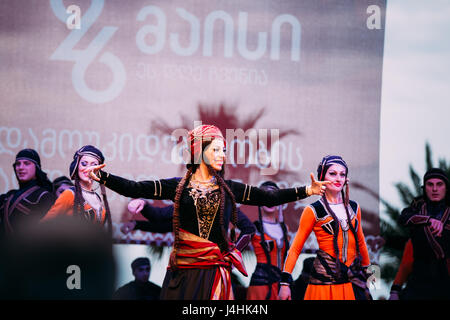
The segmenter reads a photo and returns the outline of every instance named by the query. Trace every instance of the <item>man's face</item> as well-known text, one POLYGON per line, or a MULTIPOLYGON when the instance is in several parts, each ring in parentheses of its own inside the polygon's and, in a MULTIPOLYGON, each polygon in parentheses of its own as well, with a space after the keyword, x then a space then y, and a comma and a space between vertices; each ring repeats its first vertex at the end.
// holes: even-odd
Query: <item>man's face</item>
POLYGON ((146 283, 149 279, 150 273, 150 266, 148 265, 144 265, 134 269, 133 274, 135 276, 135 280, 138 282, 146 283))
POLYGON ((428 180, 427 180, 425 184, 425 191, 427 196, 430 201, 437 202, 438 202, 444 199, 446 194, 446 186, 444 181, 438 178, 432 178, 428 180))
POLYGON ((36 179, 36 167, 35 165, 32 161, 24 159, 26 160, 17 160, 14 164, 14 168, 16 172, 17 177, 20 183, 25 183, 31 180, 36 179))

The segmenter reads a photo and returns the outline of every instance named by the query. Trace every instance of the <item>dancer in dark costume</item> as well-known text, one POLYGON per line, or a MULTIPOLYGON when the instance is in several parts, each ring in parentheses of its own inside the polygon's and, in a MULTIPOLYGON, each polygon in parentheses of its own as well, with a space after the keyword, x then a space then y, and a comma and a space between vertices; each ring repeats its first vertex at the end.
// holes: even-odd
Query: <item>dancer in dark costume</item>
POLYGON ((46 173, 41 169, 40 157, 36 151, 32 149, 24 149, 17 154, 13 166, 16 177, 19 184, 19 189, 15 190, 9 190, 6 194, 0 195, 0 234, 7 236, 13 233, 24 224, 37 223, 48 211, 55 201, 55 197, 52 192, 52 185, 48 178, 46 173))
POLYGON ((448 177, 442 169, 434 168, 426 172, 423 179, 424 189, 423 195, 417 198, 412 202, 411 206, 403 210, 400 217, 400 223, 410 227, 410 232, 413 256, 412 269, 406 288, 402 291, 402 299, 406 300, 443 299, 450 299, 450 186, 448 177))
POLYGON ((175 178, 152 181, 135 182, 118 177, 100 170, 104 166, 96 166, 87 170, 92 177, 119 194, 133 198, 169 199, 174 201, 173 225, 174 237, 174 244, 161 295, 162 299, 213 299, 228 300, 234 298, 231 283, 231 265, 235 266, 242 274, 247 275, 240 252, 235 247, 235 229, 238 219, 236 203, 252 205, 274 206, 304 198, 310 195, 323 193, 327 182, 313 180, 311 186, 270 191, 230 180, 224 180, 225 140, 220 130, 213 125, 202 125, 189 132, 190 162, 187 166, 187 172, 183 178, 175 178), (229 237, 227 228, 231 220, 233 225, 229 237))

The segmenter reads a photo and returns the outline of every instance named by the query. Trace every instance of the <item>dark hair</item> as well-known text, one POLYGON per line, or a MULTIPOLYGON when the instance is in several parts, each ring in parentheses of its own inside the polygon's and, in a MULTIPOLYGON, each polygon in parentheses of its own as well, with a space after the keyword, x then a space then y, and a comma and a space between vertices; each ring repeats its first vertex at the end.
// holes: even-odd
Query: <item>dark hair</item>
POLYGON ((135 269, 141 266, 147 266, 151 267, 151 265, 150 260, 146 257, 138 257, 131 263, 131 267, 133 271, 133 273, 135 269))
POLYGON ((61 176, 53 180, 52 184, 53 186, 53 192, 55 193, 59 187, 63 185, 64 184, 71 186, 74 186, 73 182, 67 177, 65 176, 61 176))
POLYGON ((80 183, 80 179, 78 175, 78 173, 75 177, 75 185, 74 183, 75 189, 74 201, 73 210, 73 215, 76 217, 83 217, 84 219, 84 202, 85 202, 84 198, 82 194, 82 189, 80 183))
POLYGON ((326 173, 330 167, 334 164, 338 164, 343 166, 346 170, 346 177, 348 174, 348 166, 341 156, 335 155, 328 155, 324 157, 323 157, 317 168, 317 176, 319 180, 323 180, 326 173))

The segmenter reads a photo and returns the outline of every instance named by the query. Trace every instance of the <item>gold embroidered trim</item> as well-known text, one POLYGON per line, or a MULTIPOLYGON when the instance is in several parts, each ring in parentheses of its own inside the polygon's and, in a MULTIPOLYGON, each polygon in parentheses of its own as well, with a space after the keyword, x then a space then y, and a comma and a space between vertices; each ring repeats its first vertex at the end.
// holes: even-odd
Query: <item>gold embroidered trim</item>
POLYGON ((247 189, 247 185, 246 183, 245 188, 243 195, 242 202, 246 201, 245 200, 245 196, 247 189))
POLYGON ((192 189, 189 191, 189 195, 193 198, 196 209, 197 220, 198 224, 199 236, 204 239, 208 239, 219 207, 220 201, 220 193, 216 191, 220 188, 217 185, 210 183, 205 186, 195 182, 191 181, 189 185, 192 189))
POLYGON ((160 186, 159 197, 162 197, 162 186, 160 180, 158 180, 159 186, 160 186))

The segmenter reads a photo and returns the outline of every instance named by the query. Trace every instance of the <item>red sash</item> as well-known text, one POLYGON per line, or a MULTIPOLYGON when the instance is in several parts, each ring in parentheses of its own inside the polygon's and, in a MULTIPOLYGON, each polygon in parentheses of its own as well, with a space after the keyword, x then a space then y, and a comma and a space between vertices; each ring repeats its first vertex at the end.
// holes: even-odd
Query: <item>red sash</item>
POLYGON ((181 229, 179 231, 179 246, 176 251, 177 257, 177 267, 181 269, 184 268, 207 268, 218 267, 218 271, 215 276, 210 299, 213 300, 233 300, 234 297, 231 285, 231 270, 232 266, 236 267, 243 275, 248 276, 243 261, 240 251, 234 248, 228 252, 222 253, 216 243, 207 240, 181 229))

